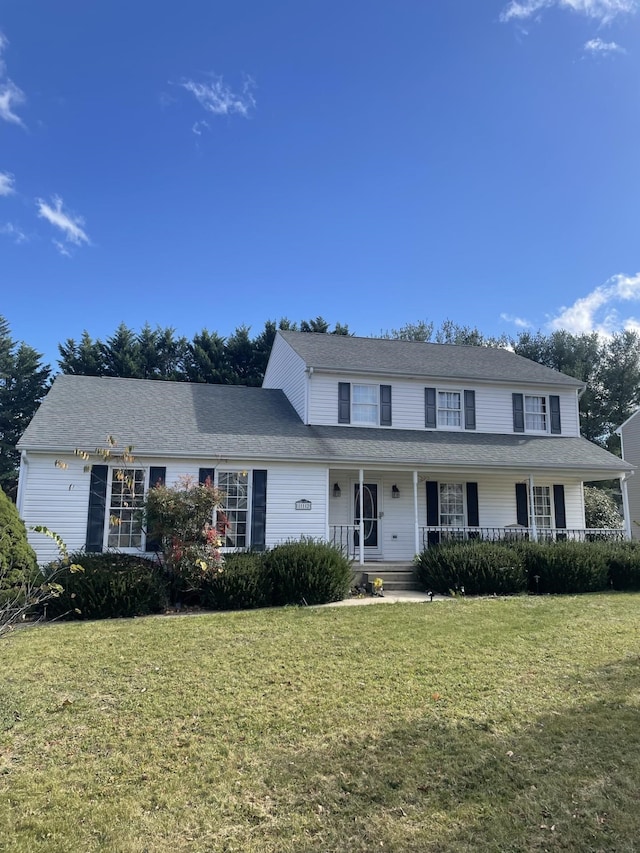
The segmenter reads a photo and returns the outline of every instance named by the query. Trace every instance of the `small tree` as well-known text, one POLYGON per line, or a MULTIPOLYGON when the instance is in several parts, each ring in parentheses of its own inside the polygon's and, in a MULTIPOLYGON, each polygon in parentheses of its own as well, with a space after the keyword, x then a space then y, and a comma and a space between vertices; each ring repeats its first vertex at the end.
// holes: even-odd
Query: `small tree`
POLYGON ((604 491, 596 487, 584 486, 585 514, 585 522, 587 528, 594 528, 617 529, 622 528, 623 522, 613 498, 604 491))
POLYGON ((203 578, 217 574, 222 568, 221 539, 220 530, 213 526, 213 513, 221 504, 221 493, 208 481, 203 484, 196 484, 191 478, 182 478, 176 486, 157 485, 149 490, 144 507, 148 539, 159 542, 164 564, 170 578, 172 597, 178 602, 197 599, 203 578))

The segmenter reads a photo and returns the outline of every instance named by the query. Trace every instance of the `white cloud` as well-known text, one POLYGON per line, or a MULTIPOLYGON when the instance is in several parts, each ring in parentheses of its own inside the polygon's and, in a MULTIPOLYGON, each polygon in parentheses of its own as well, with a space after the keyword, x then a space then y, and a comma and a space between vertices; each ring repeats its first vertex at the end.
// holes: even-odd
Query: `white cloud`
POLYGON ((250 77, 246 77, 241 91, 236 93, 226 84, 221 76, 217 76, 210 82, 199 83, 192 80, 188 80, 178 84, 194 96, 204 110, 214 115, 224 116, 233 114, 237 114, 246 118, 256 104, 252 91, 255 86, 254 82, 250 77))
MULTIPOLYGON (((45 219, 52 225, 63 232, 66 242, 79 246, 83 244, 90 244, 90 240, 83 228, 84 224, 84 220, 80 217, 67 212, 63 208, 63 200, 58 196, 53 196, 51 205, 40 199, 36 199, 36 204, 38 208, 38 216, 45 219)), ((54 241, 55 246, 60 250, 58 243, 54 241)))
POLYGON ((196 121, 192 127, 192 132, 200 137, 202 134, 202 128, 209 128, 209 123, 204 120, 196 121))
POLYGON ((617 331, 633 327, 638 322, 633 317, 621 318, 619 309, 620 303, 640 302, 640 272, 633 276, 617 274, 585 296, 578 299, 570 306, 561 308, 558 315, 550 318, 547 325, 552 330, 564 329, 574 334, 589 333, 595 331, 604 335, 610 335, 617 331))
POLYGON ((615 42, 606 42, 598 37, 587 41, 584 45, 584 52, 593 55, 607 55, 613 53, 626 53, 626 50, 615 42))
POLYGON ((1 56, 8 46, 8 41, 2 32, 0 32, 0 118, 9 123, 16 124, 23 127, 25 126, 22 120, 15 111, 16 107, 24 103, 25 99, 24 93, 6 74, 6 65, 1 56))
POLYGON ((12 223, 8 222, 0 226, 0 234, 11 238, 16 244, 20 244, 28 240, 27 235, 12 223))
POLYGON ((14 176, 10 173, 0 172, 0 196, 7 196, 12 194, 15 192, 14 183, 14 176))
POLYGON ((513 20, 525 20, 535 16, 544 10, 553 7, 574 12, 599 21, 604 24, 608 23, 619 15, 637 13, 640 4, 639 0, 510 0, 501 13, 500 20, 506 22, 513 20))
POLYGON ((523 318, 505 313, 501 313, 500 317, 503 321, 514 324, 517 328, 531 328, 532 326, 531 322, 523 318))
POLYGON ((52 239, 52 242, 60 254, 66 257, 71 257, 71 253, 67 247, 61 242, 55 239, 52 239))

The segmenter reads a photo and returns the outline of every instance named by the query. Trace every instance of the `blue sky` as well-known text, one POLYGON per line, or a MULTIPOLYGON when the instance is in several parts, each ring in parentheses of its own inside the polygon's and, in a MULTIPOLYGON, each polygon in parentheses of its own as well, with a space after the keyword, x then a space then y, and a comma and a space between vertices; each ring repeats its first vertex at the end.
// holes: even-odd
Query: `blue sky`
POLYGON ((189 337, 204 327, 225 334, 245 323, 257 334, 267 319, 322 316, 365 336, 423 319, 476 325, 487 334, 516 333, 520 328, 612 331, 640 324, 640 247, 637 206, 640 188, 640 0, 312 0, 156 1, 0 0, 0 310, 16 336, 55 362, 58 342, 83 333, 105 338, 120 324, 170 326, 189 337))

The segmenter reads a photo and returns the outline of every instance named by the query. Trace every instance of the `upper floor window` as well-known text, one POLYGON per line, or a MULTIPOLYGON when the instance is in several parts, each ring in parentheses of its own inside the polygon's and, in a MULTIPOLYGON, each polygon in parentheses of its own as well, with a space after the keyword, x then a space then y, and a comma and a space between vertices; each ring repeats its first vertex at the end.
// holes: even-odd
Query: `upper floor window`
POLYGON ((476 398, 474 390, 455 391, 432 388, 425 388, 425 428, 430 429, 442 428, 476 430, 476 398))
POLYGON ((525 395, 524 400, 525 428, 528 431, 547 431, 547 399, 543 396, 531 396, 525 395))
POLYGON ((561 434, 561 418, 560 395, 533 395, 514 393, 512 397, 513 403, 513 432, 528 432, 561 434))
POLYGON ((351 418, 353 423, 378 424, 378 386, 352 384, 352 395, 351 418))
POLYGON ((438 426, 451 427, 460 427, 462 423, 461 392, 438 391, 437 399, 438 401, 437 418, 438 426))
POLYGON ((363 384, 344 382, 338 382, 338 424, 356 424, 372 426, 392 426, 392 385, 363 384))

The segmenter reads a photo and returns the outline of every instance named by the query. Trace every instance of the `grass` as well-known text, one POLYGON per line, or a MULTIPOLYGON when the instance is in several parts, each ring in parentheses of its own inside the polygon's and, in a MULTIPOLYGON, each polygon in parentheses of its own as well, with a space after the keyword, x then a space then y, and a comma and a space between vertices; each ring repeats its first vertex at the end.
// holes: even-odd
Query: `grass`
POLYGON ((136 851, 239 851, 243 853, 423 851, 640 851, 640 644, 638 595, 613 594, 560 598, 525 598, 343 608, 295 609, 53 625, 17 632, 0 644, 0 851, 136 851))

